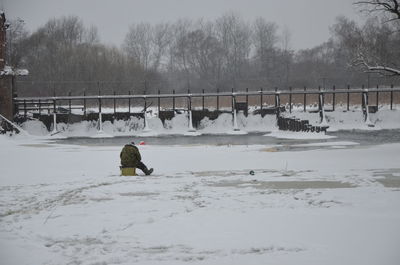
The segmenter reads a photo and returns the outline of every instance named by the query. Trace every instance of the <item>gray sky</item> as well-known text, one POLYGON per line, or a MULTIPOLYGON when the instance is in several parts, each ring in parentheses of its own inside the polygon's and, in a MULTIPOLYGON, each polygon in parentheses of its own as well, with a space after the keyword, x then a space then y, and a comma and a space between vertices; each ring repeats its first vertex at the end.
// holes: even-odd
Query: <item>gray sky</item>
POLYGON ((76 15, 83 19, 85 26, 96 25, 102 42, 119 46, 122 42, 131 23, 146 22, 154 23, 161 22, 173 22, 180 18, 204 18, 208 20, 213 20, 227 12, 235 12, 241 15, 246 21, 253 21, 256 17, 260 16, 277 23, 282 28, 287 27, 291 33, 291 48, 297 49, 310 48, 327 40, 329 36, 329 26, 333 24, 336 16, 343 15, 356 20, 361 20, 360 14, 352 4, 352 0, 235 0, 0 0, 0 6, 6 13, 6 18, 22 18, 26 23, 27 28, 32 31, 46 23, 49 18, 58 17, 65 15, 76 15))

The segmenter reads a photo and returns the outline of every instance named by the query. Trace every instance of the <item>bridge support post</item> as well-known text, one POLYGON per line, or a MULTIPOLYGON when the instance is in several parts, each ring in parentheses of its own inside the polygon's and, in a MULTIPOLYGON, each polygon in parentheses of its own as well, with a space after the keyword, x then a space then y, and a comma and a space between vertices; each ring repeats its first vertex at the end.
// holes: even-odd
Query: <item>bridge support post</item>
MULTIPOLYGON (((128 113, 130 116, 131 110, 131 99, 129 96, 128 101, 128 113)), ((131 96, 131 91, 128 91, 128 95, 131 96)))
POLYGON ((84 98, 83 101, 83 114, 86 119, 86 113, 87 115, 86 108, 87 108, 86 103, 86 90, 84 90, 83 93, 84 98))
POLYGON ((276 89, 275 94, 275 104, 276 118, 278 122, 280 115, 280 94, 276 89))
POLYGON ((290 90, 289 97, 289 113, 292 113, 292 87, 289 87, 289 92, 290 90))
POLYGON ((147 99, 145 96, 144 101, 144 116, 143 114, 144 120, 144 127, 143 131, 146 132, 152 131, 151 130, 148 124, 146 115, 147 111, 147 99))
MULTIPOLYGON (((350 99, 350 93, 348 92, 347 95, 347 111, 349 111, 350 99)), ((348 91, 351 90, 350 89, 350 85, 347 86, 348 91)))
POLYGON ((196 131, 193 126, 192 109, 192 99, 190 93, 190 91, 188 91, 189 96, 188 97, 188 132, 194 132, 196 131))
MULTIPOLYGON (((391 91, 390 94, 390 110, 393 110, 393 91, 391 91)), ((393 83, 391 86, 391 89, 393 89, 393 83)))
POLYGON ((99 127, 98 132, 101 133, 103 132, 102 127, 102 102, 100 97, 99 99, 99 114, 98 121, 99 127))
MULTIPOLYGON (((172 97, 173 104, 172 108, 175 116, 176 109, 175 96, 172 97)), ((175 90, 173 90, 173 95, 175 95, 175 90)))
POLYGON ((219 90, 217 87, 217 95, 216 99, 217 103, 216 102, 217 106, 217 109, 215 110, 219 111, 219 90))
POLYGON ((238 129, 237 117, 236 104, 236 97, 234 96, 232 96, 232 110, 233 126, 233 130, 236 131, 240 131, 239 127, 238 129))
POLYGON ((365 124, 369 127, 374 127, 374 125, 370 120, 369 114, 368 99, 368 91, 366 88, 362 93, 362 108, 364 120, 365 124))
POLYGON ((280 115, 281 113, 281 103, 280 92, 279 94, 278 89, 275 89, 275 106, 276 120, 276 124, 281 131, 282 125, 282 120, 280 115))
POLYGON ((328 126, 327 123, 325 115, 324 104, 324 95, 323 93, 319 93, 319 109, 320 121, 320 125, 323 126, 328 126))
POLYGON ((51 135, 52 133, 52 135, 57 133, 57 117, 56 100, 53 100, 53 129, 51 135))

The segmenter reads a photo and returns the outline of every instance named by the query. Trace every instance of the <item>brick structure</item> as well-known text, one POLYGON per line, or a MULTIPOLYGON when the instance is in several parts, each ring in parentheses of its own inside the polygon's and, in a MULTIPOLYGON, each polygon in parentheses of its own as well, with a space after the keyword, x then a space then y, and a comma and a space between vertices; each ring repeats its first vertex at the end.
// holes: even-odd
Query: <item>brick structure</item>
POLYGON ((14 77, 10 75, 5 75, 0 77, 0 114, 4 116, 6 118, 10 120, 13 120, 14 113, 13 100, 13 95, 12 86, 14 77))
POLYGON ((15 96, 16 98, 14 82, 16 76, 21 75, 28 75, 28 70, 14 69, 6 65, 5 56, 6 58, 6 31, 9 25, 6 21, 4 12, 0 11, 0 114, 12 121, 15 114, 13 99, 15 96))
POLYGON ((13 105, 12 101, 13 92, 12 90, 13 76, 9 74, 8 69, 5 64, 6 42, 6 32, 8 25, 7 26, 4 12, 1 12, 0 15, 0 114, 7 118, 11 120, 13 117, 13 105))
POLYGON ((0 11, 0 70, 3 70, 5 66, 5 62, 6 44, 6 32, 7 26, 4 12, 0 11))

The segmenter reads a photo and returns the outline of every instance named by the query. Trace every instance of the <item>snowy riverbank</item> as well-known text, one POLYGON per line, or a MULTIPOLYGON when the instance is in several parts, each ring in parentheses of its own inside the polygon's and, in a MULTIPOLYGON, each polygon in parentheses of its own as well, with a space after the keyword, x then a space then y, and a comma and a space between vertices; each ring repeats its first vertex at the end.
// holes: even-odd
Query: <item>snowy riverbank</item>
MULTIPOLYGON (((143 119, 132 117, 127 121, 119 120, 113 122, 107 121, 102 123, 102 131, 99 136, 99 125, 97 121, 84 121, 72 124, 58 123, 57 130, 61 133, 57 133, 56 137, 100 137, 129 136, 133 135, 144 136, 175 135, 192 135, 194 136, 202 134, 240 134, 258 132, 270 132, 279 133, 277 129, 275 115, 267 115, 263 117, 260 115, 250 115, 246 118, 241 112, 237 116, 237 126, 239 131, 234 130, 231 114, 222 114, 215 120, 210 120, 206 118, 201 121, 198 129, 194 132, 188 132, 189 128, 187 114, 176 115, 172 120, 167 120, 164 126, 154 113, 147 118, 148 127, 145 131, 143 119)), ((378 112, 370 114, 370 121, 375 127, 370 127, 364 122, 362 113, 360 109, 353 109, 348 111, 342 106, 337 106, 336 112, 326 112, 326 120, 329 126, 328 131, 347 130, 357 129, 362 130, 400 129, 400 110, 391 110, 386 106, 382 106, 378 112)), ((49 132, 41 121, 31 120, 22 124, 21 127, 31 134, 38 136, 48 136, 49 132)), ((320 118, 318 113, 303 112, 300 108, 294 108, 292 113, 284 113, 285 116, 289 116, 307 120, 312 124, 317 125, 320 118)), ((316 138, 322 138, 320 133, 316 138)))

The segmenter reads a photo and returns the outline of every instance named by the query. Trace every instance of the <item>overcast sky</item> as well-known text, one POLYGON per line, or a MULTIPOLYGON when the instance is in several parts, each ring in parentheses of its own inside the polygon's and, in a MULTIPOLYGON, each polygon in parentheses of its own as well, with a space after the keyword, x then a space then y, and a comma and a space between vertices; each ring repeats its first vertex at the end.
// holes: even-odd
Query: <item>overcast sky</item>
POLYGON ((7 18, 20 18, 24 20, 28 29, 32 31, 46 23, 49 18, 72 15, 76 15, 82 19, 86 26, 95 25, 98 29, 102 43, 120 45, 132 23, 145 22, 155 23, 162 22, 173 22, 180 18, 204 18, 208 20, 213 20, 228 12, 235 12, 241 15, 246 21, 253 21, 256 17, 260 16, 277 23, 281 28, 287 27, 291 33, 291 48, 296 49, 310 48, 323 42, 329 38, 329 28, 334 22, 337 16, 344 15, 355 20, 361 20, 361 16, 352 4, 352 0, 235 0, 0 0, 1 8, 5 11, 7 18))

